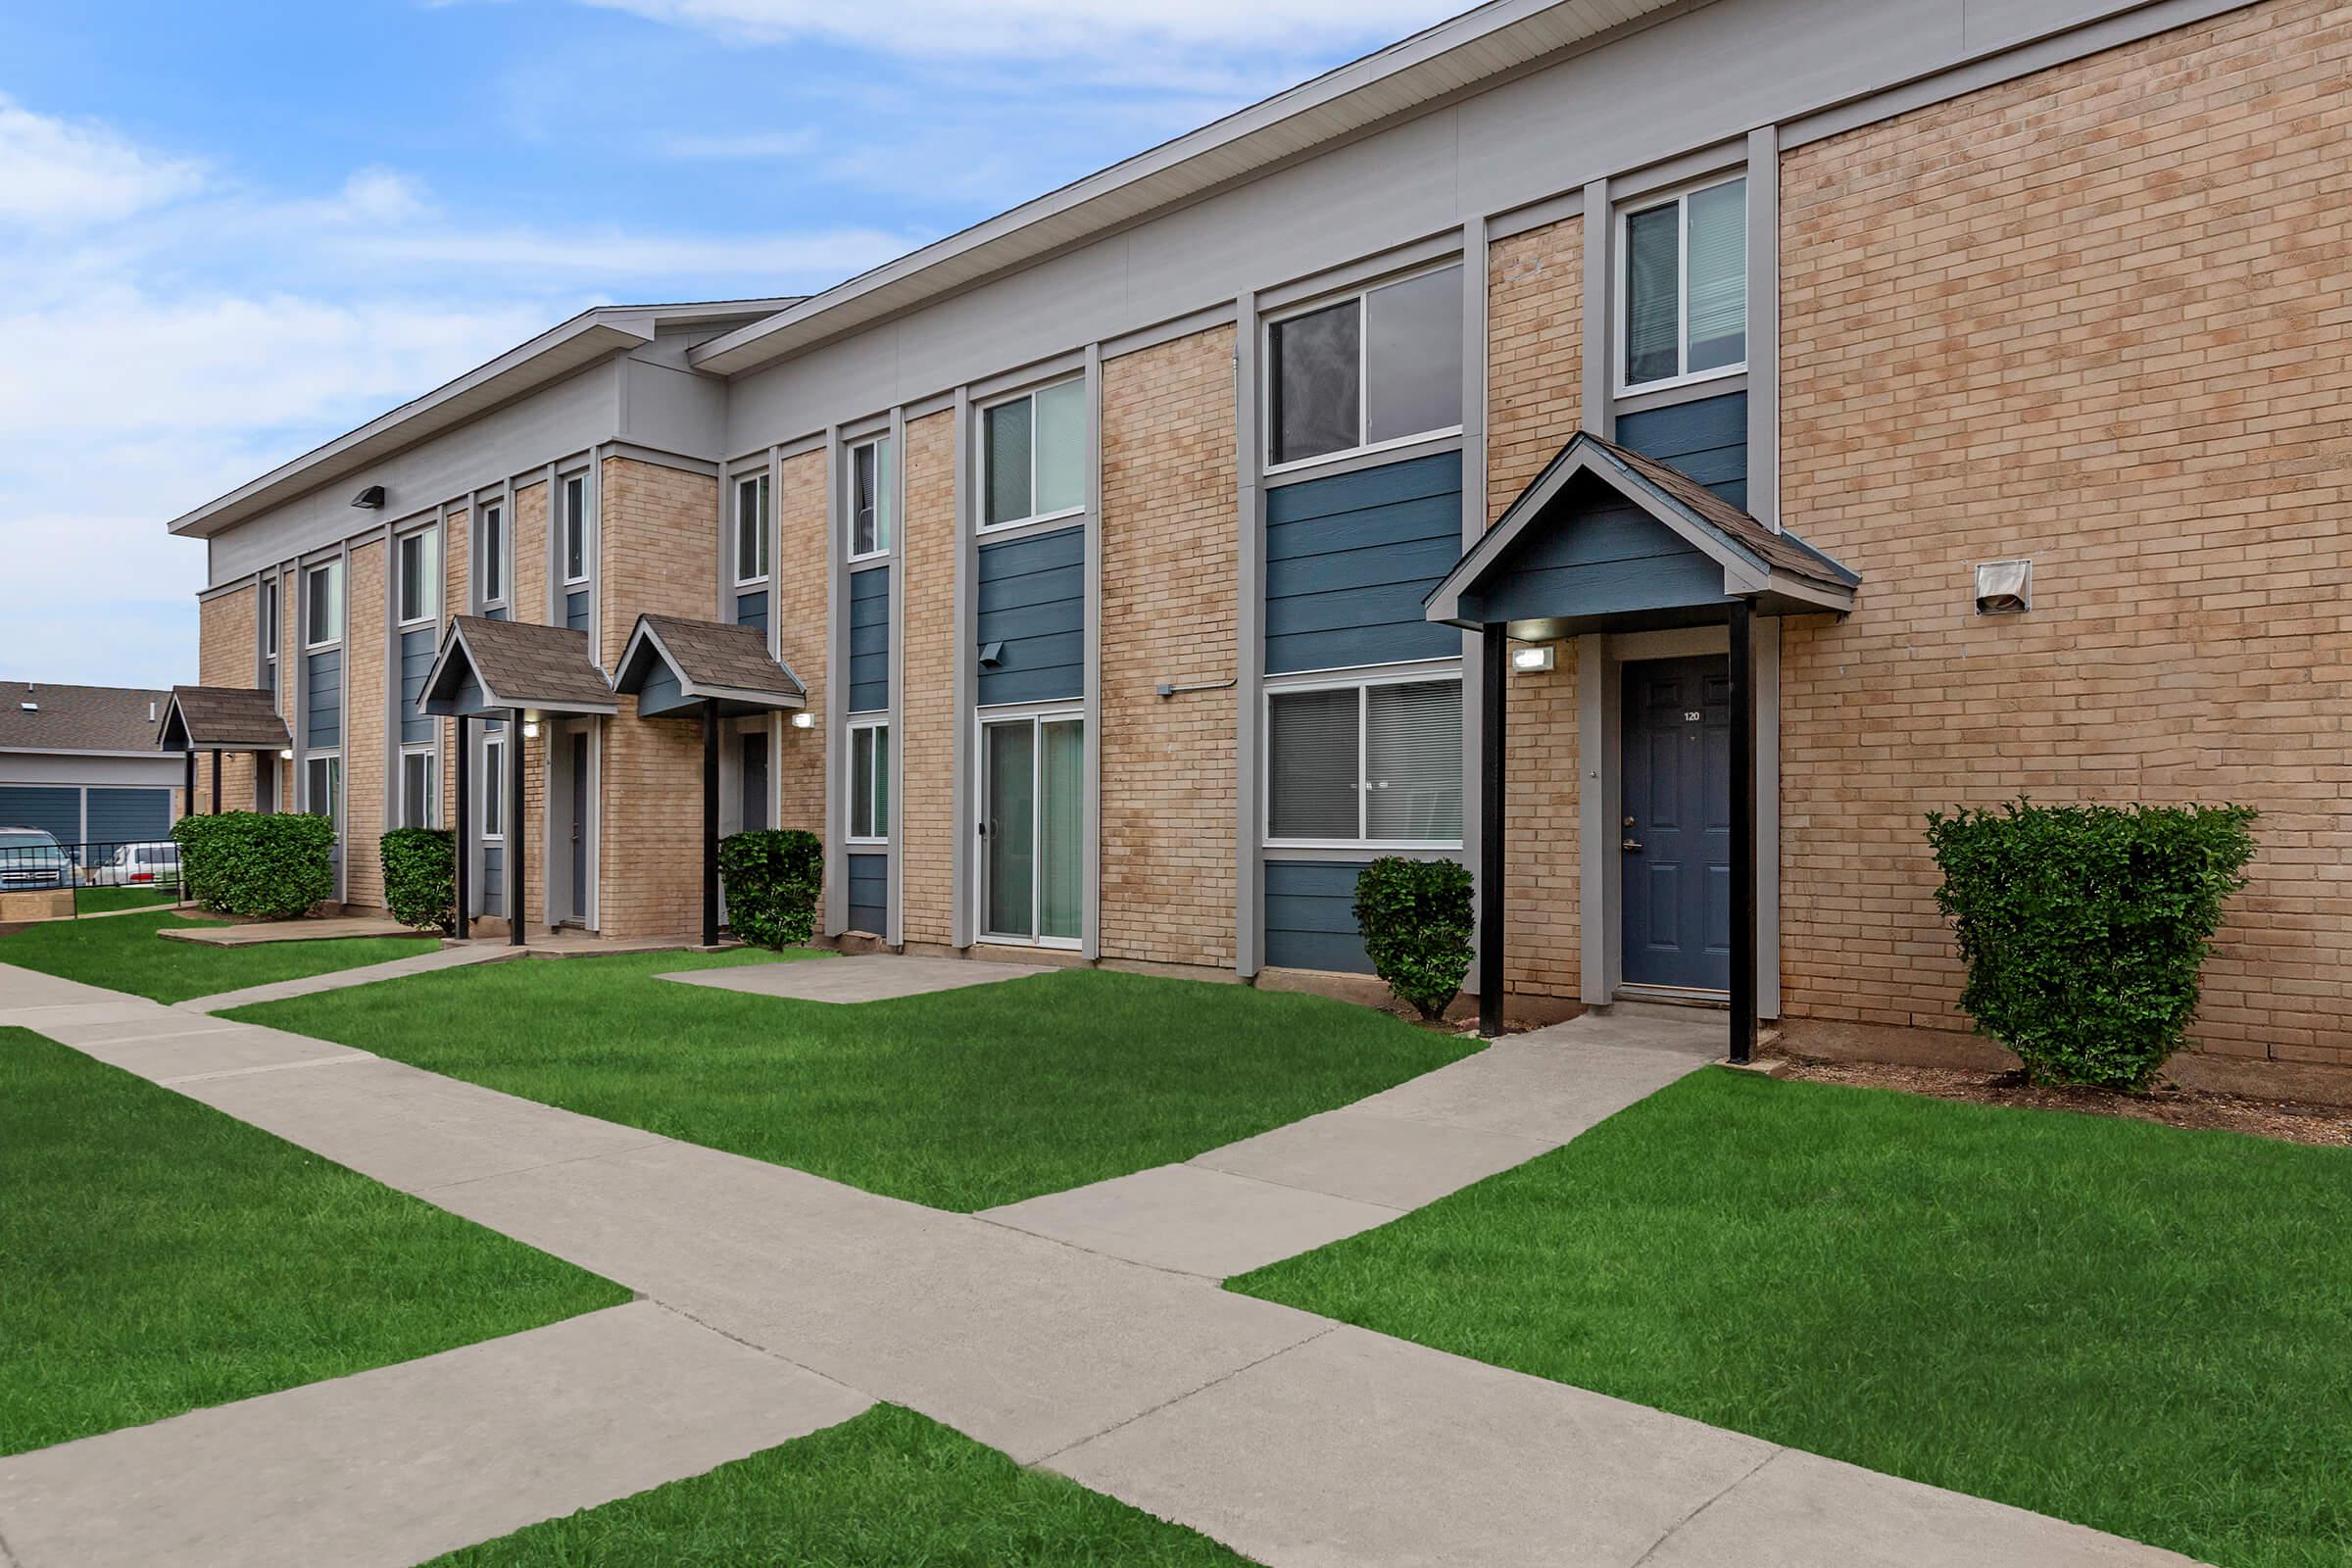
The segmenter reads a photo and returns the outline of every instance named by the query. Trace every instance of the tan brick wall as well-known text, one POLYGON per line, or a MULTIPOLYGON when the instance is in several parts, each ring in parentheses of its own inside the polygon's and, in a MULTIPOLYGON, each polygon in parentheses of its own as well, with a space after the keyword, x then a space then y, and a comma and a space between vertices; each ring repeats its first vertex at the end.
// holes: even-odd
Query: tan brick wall
POLYGON ((378 539, 352 547, 346 568, 345 705, 343 735, 345 903, 374 908, 384 904, 379 841, 384 827, 387 680, 390 659, 387 649, 385 612, 387 545, 378 539))
MULTIPOLYGON (((1506 985, 1513 991, 1572 999, 1580 984, 1579 829, 1577 663, 1575 643, 1566 642, 1551 671, 1514 673, 1507 679, 1506 767, 1506 985)), ((1581 416, 1583 254, 1581 219, 1573 218, 1497 242, 1489 251, 1488 518, 1494 520, 1578 430, 1581 416)), ((1479 700, 1475 690, 1465 690, 1465 704, 1479 700)))
POLYGON ((778 532, 771 580, 771 613, 777 630, 780 658, 808 687, 808 710, 813 717, 812 729, 782 726, 772 769, 778 797, 775 826, 824 834, 825 713, 827 614, 827 533, 826 458, 821 450, 785 461, 773 499, 778 532))
MULTIPOLYGON (((611 937, 668 936, 699 932, 701 919, 701 739, 698 725, 678 720, 638 720, 633 699, 622 699, 622 711, 604 724, 599 931, 611 937)), ((639 613, 656 612, 709 619, 713 614, 717 491, 715 478, 622 458, 607 458, 601 481, 601 642, 607 662, 616 657, 639 613)), ((530 764, 544 783, 544 756, 530 764)))
POLYGON ((902 802, 902 934, 907 943, 948 944, 953 940, 954 900, 952 858, 956 832, 953 797, 953 745, 956 717, 954 689, 954 586, 956 548, 954 414, 942 411, 906 425, 906 503, 900 567, 905 571, 901 713, 904 787, 902 802))
POLYGON ((548 582, 548 485, 542 480, 514 490, 511 513, 512 584, 509 605, 513 619, 533 624, 551 624, 547 604, 548 582))
MULTIPOLYGON (((254 689, 258 655, 258 589, 247 587, 200 602, 198 685, 254 689)), ((221 808, 248 811, 255 808, 255 758, 249 753, 225 753, 221 759, 221 808)), ((213 810, 212 754, 199 753, 197 760, 196 812, 203 813, 213 810)))
POLYGON ((1154 687, 1229 681, 1236 673, 1238 565, 1232 327, 1216 328, 1108 361, 1102 368, 1102 499, 1101 923, 1103 957, 1229 967, 1235 962, 1236 691, 1199 691, 1161 700, 1154 687))
POLYGON ((2029 793, 2043 801, 2245 802, 2262 809, 2252 886, 2232 902, 2195 1035, 2204 1052, 2289 1061, 2352 1063, 2352 770, 2342 745, 2352 687, 2352 216, 2343 176, 2352 142, 2352 14, 2337 0, 2276 0, 1792 152, 1782 166, 1784 508, 1788 525, 1863 574, 1854 615, 1789 621, 1785 644, 1783 764, 1784 985, 1796 1018, 1956 1029, 1960 967, 1931 900, 1937 876, 1921 833, 1925 810, 2029 793), (2034 610, 2018 618, 1971 615, 1971 564, 2015 555, 2034 559, 2034 610))

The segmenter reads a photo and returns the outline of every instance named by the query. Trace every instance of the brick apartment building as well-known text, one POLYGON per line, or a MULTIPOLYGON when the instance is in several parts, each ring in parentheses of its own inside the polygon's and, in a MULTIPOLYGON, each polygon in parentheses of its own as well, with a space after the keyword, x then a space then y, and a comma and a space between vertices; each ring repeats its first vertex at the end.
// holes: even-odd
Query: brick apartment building
POLYGON ((2350 1066, 2352 610, 2351 6, 2339 0, 1501 0, 810 298, 596 310, 170 524, 210 544, 199 681, 274 691, 291 745, 229 760, 224 804, 331 812, 350 904, 381 902, 375 838, 399 822, 454 823, 459 712, 469 757, 468 867, 476 909, 630 937, 692 930, 699 906, 706 716, 718 759, 720 826, 807 826, 827 843, 826 928, 918 951, 1003 951, 1301 985, 1367 969, 1348 909, 1354 870, 1381 853, 1455 857, 1501 872, 1505 982, 1524 1010, 1742 992, 1800 1048, 1905 1055, 1969 1050, 1922 814, 2005 798, 2242 802, 2261 808, 2260 856, 2210 969, 2193 1068, 2214 1083, 2322 1086, 2350 1066), (739 688, 655 650, 621 667, 644 615, 757 630, 774 672, 739 688), (521 644, 464 617, 563 629, 521 644))

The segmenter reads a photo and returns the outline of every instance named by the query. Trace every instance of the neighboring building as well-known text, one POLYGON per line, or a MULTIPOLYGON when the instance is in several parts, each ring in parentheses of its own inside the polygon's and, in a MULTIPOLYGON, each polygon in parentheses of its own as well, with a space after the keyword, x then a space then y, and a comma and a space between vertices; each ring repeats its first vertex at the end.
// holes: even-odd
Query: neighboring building
MULTIPOLYGON (((450 819, 454 726, 416 710, 458 612, 574 629, 573 640, 483 639, 554 693, 525 736, 469 723, 479 808, 470 872, 481 911, 504 910, 517 843, 526 916, 633 936, 695 928, 704 751, 687 673, 652 658, 608 704, 580 673, 612 677, 642 613, 757 628, 777 668, 721 710, 721 822, 813 827, 828 845, 825 927, 917 950, 1063 950, 1071 958, 1311 984, 1367 967, 1348 908, 1355 869, 1386 852, 1481 859, 1482 627, 1516 638, 1502 760, 1508 983, 1526 1009, 1730 992, 1735 893, 1754 887, 1757 1001, 1800 1048, 1906 1054, 1966 1049, 1923 813, 2006 797, 2239 801, 2262 808, 2261 857, 2211 963, 2197 1041, 2205 1069, 2352 1066, 2352 822, 2341 745, 2352 701, 2352 355, 2347 355, 2351 10, 2339 0, 1620 0, 1608 6, 1497 2, 808 299, 597 310, 171 524, 211 544, 200 680, 278 691, 293 760, 225 778, 227 798, 336 813, 351 903, 381 900, 373 840, 391 822, 450 819), (1752 627, 1754 877, 1730 866, 1733 626, 1752 627)), ((471 703, 461 659, 441 706, 471 703)))
POLYGON ((0 682, 0 826, 27 826, 47 831, 63 845, 116 845, 168 839, 181 808, 181 760, 157 754, 158 721, 169 693, 142 689, 0 682))

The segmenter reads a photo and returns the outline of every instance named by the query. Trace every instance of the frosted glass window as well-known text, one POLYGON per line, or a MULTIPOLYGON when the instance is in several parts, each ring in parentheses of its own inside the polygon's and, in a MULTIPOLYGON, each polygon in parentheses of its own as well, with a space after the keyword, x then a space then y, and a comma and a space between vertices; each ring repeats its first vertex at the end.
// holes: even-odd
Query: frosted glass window
POLYGON ((1086 440, 1083 381, 1072 380, 1035 394, 1036 465, 1036 512, 1041 516, 1079 509, 1085 505, 1085 458, 1086 440))
POLYGON ((1274 464, 1291 463, 1351 449, 1361 444, 1360 301, 1353 298, 1337 305, 1276 322, 1270 331, 1274 371, 1270 421, 1274 436, 1271 455, 1274 464))

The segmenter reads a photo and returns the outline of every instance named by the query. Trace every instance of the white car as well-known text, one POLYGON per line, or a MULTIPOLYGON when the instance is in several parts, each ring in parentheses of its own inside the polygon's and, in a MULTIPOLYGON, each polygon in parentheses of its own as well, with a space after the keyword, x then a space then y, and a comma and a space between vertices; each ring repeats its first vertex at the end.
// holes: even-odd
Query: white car
POLYGON ((111 859, 90 869, 89 878, 90 885, 123 887, 175 887, 180 879, 179 847, 171 841, 120 845, 111 859))

